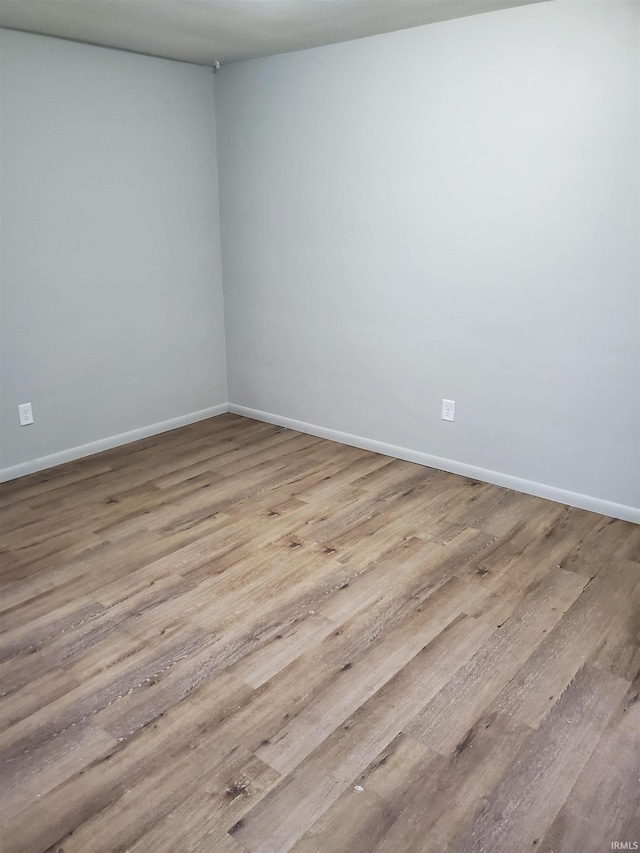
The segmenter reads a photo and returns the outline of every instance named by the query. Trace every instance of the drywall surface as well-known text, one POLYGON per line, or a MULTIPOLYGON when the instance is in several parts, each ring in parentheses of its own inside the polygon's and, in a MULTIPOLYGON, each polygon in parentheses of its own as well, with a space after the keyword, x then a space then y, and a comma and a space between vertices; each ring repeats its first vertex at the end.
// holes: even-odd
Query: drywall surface
POLYGON ((220 263, 212 73, 210 69, 87 46, 39 36, 2 31, 0 46, 2 143, 1 394, 0 468, 6 469, 116 436, 196 418, 227 400, 222 289, 220 263), (17 406, 31 401, 35 424, 20 428, 17 406))
POLYGON ((629 507, 640 507, 639 4, 632 2, 563 2, 559 0, 222 68, 215 81, 229 390, 232 405, 400 447, 629 507), (456 400, 455 424, 440 420, 443 397, 456 400))

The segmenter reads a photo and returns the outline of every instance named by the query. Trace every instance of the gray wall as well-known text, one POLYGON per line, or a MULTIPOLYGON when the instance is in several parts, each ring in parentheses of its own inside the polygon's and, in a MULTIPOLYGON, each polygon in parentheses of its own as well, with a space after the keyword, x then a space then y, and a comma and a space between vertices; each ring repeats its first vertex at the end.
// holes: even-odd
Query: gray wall
POLYGON ((623 505, 640 507, 639 137, 638 3, 604 2, 552 2, 476 16, 354 42, 225 67, 215 81, 230 402, 265 412, 419 451, 623 505), (439 420, 442 397, 458 401, 455 424, 439 420))
POLYGON ((0 466, 5 468, 208 409, 227 400, 222 290, 220 267, 212 72, 208 69, 4 30, 1 35, 2 131, 1 425, 0 466), (36 424, 19 428, 17 404, 32 401, 36 424))

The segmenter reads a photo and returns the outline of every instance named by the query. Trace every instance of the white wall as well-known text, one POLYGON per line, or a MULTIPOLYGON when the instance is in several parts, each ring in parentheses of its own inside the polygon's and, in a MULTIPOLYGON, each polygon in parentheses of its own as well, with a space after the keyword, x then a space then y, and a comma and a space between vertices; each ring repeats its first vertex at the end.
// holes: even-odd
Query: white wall
POLYGON ((215 83, 230 400, 278 419, 292 419, 421 452, 551 487, 552 496, 568 489, 582 505, 640 507, 639 120, 638 3, 566 2, 559 0, 222 68, 215 83), (454 425, 439 420, 442 397, 458 401, 454 425))
POLYGON ((4 30, 1 35, 2 215, 1 340, 2 344, 0 466, 5 469, 24 463, 18 472, 39 467, 41 458, 60 453, 45 464, 72 456, 76 447, 127 433, 130 438, 176 418, 180 422, 227 400, 219 242, 212 73, 209 69, 4 30), (17 405, 31 400, 36 424, 20 429, 17 405))

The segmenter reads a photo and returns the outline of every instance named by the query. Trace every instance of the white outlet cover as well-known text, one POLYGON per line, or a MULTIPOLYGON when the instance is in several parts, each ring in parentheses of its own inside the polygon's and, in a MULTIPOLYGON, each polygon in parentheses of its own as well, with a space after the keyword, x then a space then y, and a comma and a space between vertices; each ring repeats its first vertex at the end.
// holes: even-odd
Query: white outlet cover
POLYGON ((443 420, 453 422, 455 419, 455 401, 451 400, 443 399, 442 402, 442 414, 441 416, 443 420))
POLYGON ((26 403, 18 405, 19 413, 20 425, 24 426, 33 424, 34 422, 31 403, 26 403))

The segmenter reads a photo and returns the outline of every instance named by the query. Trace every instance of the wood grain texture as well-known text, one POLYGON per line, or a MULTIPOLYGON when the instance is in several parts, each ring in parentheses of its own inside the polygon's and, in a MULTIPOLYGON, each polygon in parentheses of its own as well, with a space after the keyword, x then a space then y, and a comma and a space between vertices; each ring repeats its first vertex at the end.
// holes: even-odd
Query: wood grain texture
POLYGON ((191 853, 348 853, 481 853, 600 853, 616 842, 640 842, 640 527, 229 414, 23 478, 0 486, 0 836, 5 853, 191 853))

